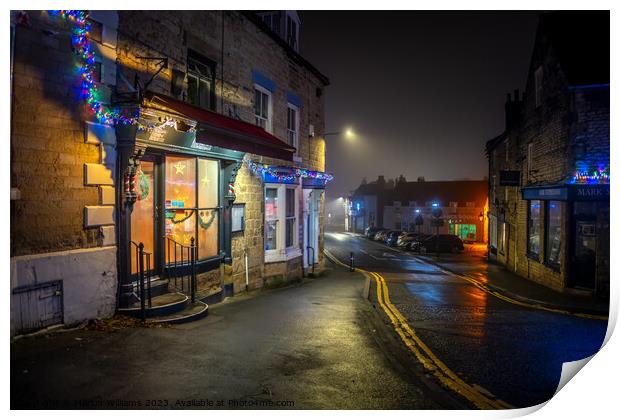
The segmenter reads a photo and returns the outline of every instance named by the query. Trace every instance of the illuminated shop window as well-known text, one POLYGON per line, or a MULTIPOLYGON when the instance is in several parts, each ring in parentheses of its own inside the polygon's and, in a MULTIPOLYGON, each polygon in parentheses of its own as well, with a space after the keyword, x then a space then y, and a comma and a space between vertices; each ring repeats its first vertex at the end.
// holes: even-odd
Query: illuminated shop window
MULTIPOLYGON (((192 236, 198 249, 198 260, 218 256, 218 228, 219 216, 218 212, 219 198, 218 190, 219 180, 219 161, 190 157, 183 157, 167 156, 165 164, 165 235, 183 245, 190 245, 192 236)), ((166 262, 174 261, 174 256, 166 255, 166 262)))
POLYGON ((559 266, 560 262, 561 232, 561 202, 557 201, 549 201, 547 205, 546 214, 546 230, 545 247, 546 245, 545 254, 547 263, 554 266, 559 266))
POLYGON ((529 202, 528 213, 528 237, 527 250, 529 255, 536 257, 540 254, 540 214, 541 200, 532 200, 529 202))

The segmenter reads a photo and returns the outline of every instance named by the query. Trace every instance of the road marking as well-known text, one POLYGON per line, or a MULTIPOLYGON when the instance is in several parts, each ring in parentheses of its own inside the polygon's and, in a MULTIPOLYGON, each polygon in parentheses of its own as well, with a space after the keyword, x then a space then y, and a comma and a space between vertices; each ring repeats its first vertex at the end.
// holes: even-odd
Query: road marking
MULTIPOLYGON (((390 320, 395 330, 405 345, 415 356, 419 360, 423 367, 436 377, 445 386, 461 395, 480 409, 502 409, 515 408, 504 402, 487 396, 462 380, 439 359, 417 335, 400 312, 394 307, 390 300, 387 283, 381 275, 375 272, 370 272, 356 267, 355 270, 367 276, 374 278, 377 286, 377 301, 390 320)), ((326 256, 335 263, 346 268, 350 268, 340 261, 328 250, 324 249, 326 256)))
POLYGON ((590 314, 559 309, 550 307, 543 304, 535 304, 529 303, 512 298, 490 288, 474 278, 465 274, 458 273, 447 270, 434 263, 425 260, 405 252, 399 249, 390 248, 386 245, 379 243, 375 244, 390 249, 391 251, 410 256, 417 262, 434 265, 438 270, 447 275, 450 275, 458 277, 468 282, 483 291, 509 303, 528 308, 566 315, 598 320, 608 321, 608 316, 590 314))

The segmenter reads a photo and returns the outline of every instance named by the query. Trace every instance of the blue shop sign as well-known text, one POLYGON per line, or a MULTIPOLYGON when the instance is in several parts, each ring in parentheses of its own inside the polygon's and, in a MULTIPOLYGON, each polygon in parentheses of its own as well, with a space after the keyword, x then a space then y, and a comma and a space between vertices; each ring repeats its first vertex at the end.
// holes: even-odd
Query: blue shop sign
POLYGON ((548 200, 571 201, 605 201, 609 200, 610 192, 610 184, 571 184, 569 185, 537 187, 522 188, 522 197, 526 200, 548 200))

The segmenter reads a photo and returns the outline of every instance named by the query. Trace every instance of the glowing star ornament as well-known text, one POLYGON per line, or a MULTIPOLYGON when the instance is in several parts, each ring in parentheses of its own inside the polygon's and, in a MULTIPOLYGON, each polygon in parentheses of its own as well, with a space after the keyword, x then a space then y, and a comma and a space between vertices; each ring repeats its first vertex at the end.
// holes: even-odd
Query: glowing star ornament
POLYGON ((183 163, 179 162, 172 167, 174 167, 176 171, 175 174, 185 175, 184 174, 184 172, 183 172, 186 166, 183 163))

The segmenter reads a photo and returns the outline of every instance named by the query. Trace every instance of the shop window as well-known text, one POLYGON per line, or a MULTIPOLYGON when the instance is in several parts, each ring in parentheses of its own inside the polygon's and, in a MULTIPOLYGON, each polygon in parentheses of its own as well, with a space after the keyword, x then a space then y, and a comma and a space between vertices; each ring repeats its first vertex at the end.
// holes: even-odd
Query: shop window
POLYGON ((265 193, 265 250, 274 250, 278 248, 277 238, 278 236, 278 202, 277 204, 278 188, 266 188, 265 193))
POLYGON ((291 104, 288 104, 287 113, 287 138, 289 145, 293 146, 296 150, 295 154, 298 155, 299 153, 298 135, 299 131, 299 109, 295 106, 291 104))
POLYGON ((261 127, 270 133, 272 131, 271 114, 271 93, 267 90, 258 85, 255 85, 255 99, 254 103, 255 123, 257 126, 261 127))
POLYGON ((540 200, 530 200, 528 208, 528 227, 527 231, 528 235, 527 249, 528 255, 537 259, 540 253, 540 210, 541 204, 540 200))
POLYGON ((267 261, 273 261, 282 260, 295 255, 300 255, 298 243, 298 231, 297 204, 298 198, 297 187, 293 185, 279 184, 268 184, 265 188, 265 256, 267 261))
POLYGON ((294 246, 296 221, 295 212, 296 205, 295 200, 295 189, 291 188, 286 188, 286 242, 285 246, 288 248, 294 246))
MULTIPOLYGON (((165 235, 178 243, 186 246, 190 245, 193 237, 198 250, 198 259, 201 260, 218 255, 219 247, 219 216, 218 212, 219 200, 219 161, 190 157, 167 156, 165 164, 165 235)), ((173 255, 165 255, 168 263, 175 259, 173 255)))
POLYGON ((188 82, 187 97, 189 103, 199 107, 211 110, 215 110, 215 63, 199 54, 189 50, 187 62, 187 78, 188 82))
POLYGON ((558 201, 548 201, 545 214, 546 218, 546 222, 545 255, 547 264, 552 266, 559 267, 560 263, 561 233, 561 203, 558 201))

